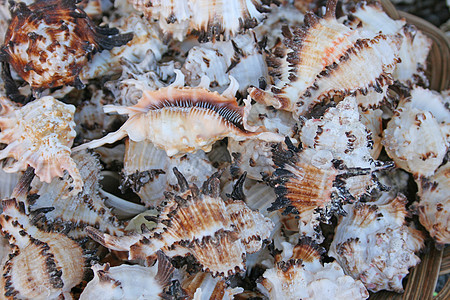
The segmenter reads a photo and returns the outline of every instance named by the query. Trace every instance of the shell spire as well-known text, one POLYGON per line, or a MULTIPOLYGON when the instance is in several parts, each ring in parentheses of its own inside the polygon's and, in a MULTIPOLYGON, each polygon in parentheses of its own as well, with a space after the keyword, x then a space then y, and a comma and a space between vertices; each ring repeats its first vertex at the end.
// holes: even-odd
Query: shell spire
POLYGON ((127 136, 134 142, 149 140, 158 147, 165 150, 169 156, 190 152, 194 152, 201 149, 207 152, 211 150, 212 144, 216 141, 228 137, 238 140, 253 138, 270 141, 279 141, 283 139, 280 135, 266 131, 264 127, 255 127, 248 124, 247 120, 251 107, 251 99, 244 100, 245 106, 239 107, 234 95, 239 86, 236 80, 232 79, 229 88, 220 95, 216 92, 212 92, 202 87, 184 87, 184 76, 180 71, 176 71, 177 76, 173 85, 154 91, 143 91, 143 96, 136 105, 129 107, 105 106, 105 112, 117 112, 121 114, 126 114, 130 117, 119 130, 99 139, 74 148, 73 151, 89 148, 95 148, 107 143, 113 143, 127 136))

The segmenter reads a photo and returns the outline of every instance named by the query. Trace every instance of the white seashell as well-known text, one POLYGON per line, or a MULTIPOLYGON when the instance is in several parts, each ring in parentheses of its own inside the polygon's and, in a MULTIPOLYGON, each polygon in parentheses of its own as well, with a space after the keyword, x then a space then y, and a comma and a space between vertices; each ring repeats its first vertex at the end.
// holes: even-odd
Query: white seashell
POLYGON ((291 259, 278 262, 274 268, 266 270, 262 276, 261 280, 257 285, 258 289, 263 292, 263 294, 271 299, 287 299, 291 300, 298 299, 367 299, 369 294, 360 280, 355 280, 351 277, 344 274, 343 270, 337 262, 321 264, 320 259, 321 255, 315 244, 304 240, 300 244, 291 249, 291 259))
POLYGON ((94 274, 94 278, 88 283, 80 296, 80 300, 99 299, 124 300, 145 299, 162 299, 164 293, 164 289, 170 282, 174 268, 163 253, 158 253, 158 263, 151 267, 145 267, 137 265, 127 265, 123 264, 115 267, 111 267, 107 264, 103 266, 97 264, 92 267, 94 274))
MULTIPOLYGON (((149 23, 146 19, 135 14, 131 14, 124 19, 120 19, 114 26, 118 27, 123 32, 133 32, 133 38, 125 45, 114 48, 110 51, 103 51, 94 55, 92 59, 82 70, 79 77, 83 80, 98 78, 116 73, 122 72, 122 61, 125 60, 136 65, 143 62, 148 66, 152 66, 155 62, 160 60, 162 56, 168 49, 167 45, 163 44, 162 39, 159 33, 155 28, 153 24, 149 23)), ((151 71, 148 67, 142 71, 151 71)))
POLYGON ((0 115, 0 142, 9 145, 4 149, 0 151, 0 159, 11 157, 16 160, 2 169, 7 172, 18 172, 26 169, 28 165, 34 168, 36 174, 41 181, 49 183, 56 177, 62 177, 64 170, 68 172, 73 181, 70 185, 72 190, 66 194, 75 195, 82 190, 83 183, 76 165, 71 156, 71 147, 76 134, 74 129, 75 125, 73 120, 75 109, 74 105, 68 105, 56 100, 52 97, 48 96, 36 100, 20 107, 5 98, 0 97, 0 104, 2 108, 0 115))
POLYGON ((57 178, 53 179, 51 183, 35 183, 33 192, 40 196, 30 204, 30 211, 35 213, 48 208, 54 208, 50 211, 44 213, 46 227, 55 229, 61 227, 67 229, 67 235, 73 238, 81 238, 87 235, 84 229, 87 226, 94 226, 103 231, 117 235, 121 234, 120 226, 116 217, 112 215, 109 208, 105 206, 104 199, 99 193, 99 182, 101 179, 101 166, 97 158, 93 155, 85 151, 74 153, 73 158, 79 171, 84 184, 82 192, 76 195, 63 199, 63 196, 67 189, 69 178, 67 174, 61 179, 57 178))
POLYGON ((437 243, 442 244, 450 244, 450 179, 450 163, 448 162, 437 170, 432 177, 418 179, 417 182, 419 189, 418 194, 420 201, 417 206, 420 222, 427 230, 437 243))
POLYGON ((8 173, 4 171, 0 168, 0 199, 5 199, 10 198, 11 194, 13 190, 17 184, 21 176, 21 172, 12 173, 8 173))
POLYGON ((264 17, 264 13, 268 11, 268 6, 265 1, 255 0, 251 1, 235 0, 229 2, 221 0, 212 3, 205 0, 182 0, 164 1, 158 0, 154 1, 148 0, 129 0, 137 10, 142 11, 147 18, 152 18, 159 21, 159 25, 162 30, 167 36, 182 41, 189 33, 193 33, 199 37, 199 40, 205 42, 209 40, 220 40, 221 36, 227 39, 249 28, 255 27, 264 17))
POLYGON ((396 165, 418 177, 423 176, 427 177, 432 176, 442 162, 444 157, 447 152, 450 139, 450 112, 445 106, 443 97, 435 92, 417 87, 411 91, 411 97, 405 99, 400 102, 392 118, 389 122, 384 132, 384 137, 382 142, 385 147, 387 154, 395 161, 396 165))
POLYGON ((246 34, 244 35, 239 35, 229 41, 223 42, 207 43, 196 46, 189 50, 186 60, 181 70, 186 76, 186 83, 191 86, 198 85, 203 76, 207 76, 212 82, 205 88, 210 88, 222 92, 230 82, 229 76, 233 76, 239 84, 239 92, 245 96, 247 88, 251 85, 258 85, 261 77, 268 81, 268 73, 266 64, 263 55, 255 38, 252 34, 246 34))
POLYGON ((11 15, 9 9, 9 5, 7 1, 1 1, 0 4, 0 44, 3 44, 6 31, 8 27, 9 22, 11 18, 11 15))
POLYGON ((408 273, 408 269, 418 264, 421 260, 414 254, 423 247, 424 236, 421 232, 405 225, 405 219, 407 212, 405 207, 406 199, 402 194, 394 197, 384 193, 376 202, 368 203, 358 203, 351 207, 346 207, 348 215, 341 218, 336 230, 335 235, 328 254, 336 259, 347 274, 362 281, 368 290, 375 292, 382 290, 403 291, 402 280, 408 273))

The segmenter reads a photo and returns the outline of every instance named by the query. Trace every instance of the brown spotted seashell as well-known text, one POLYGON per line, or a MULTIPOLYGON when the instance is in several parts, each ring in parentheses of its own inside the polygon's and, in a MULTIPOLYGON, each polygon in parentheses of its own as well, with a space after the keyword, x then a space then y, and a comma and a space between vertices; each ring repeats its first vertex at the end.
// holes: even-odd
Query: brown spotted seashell
POLYGON ((382 85, 394 83, 391 74, 398 61, 398 51, 400 38, 380 34, 374 37, 368 37, 363 33, 349 28, 339 23, 335 17, 336 0, 329 0, 327 4, 326 13, 323 18, 319 18, 312 13, 305 14, 305 26, 291 30, 287 27, 283 29, 285 47, 281 46, 273 51, 274 55, 268 58, 268 64, 274 79, 274 85, 270 86, 265 90, 254 88, 250 90, 251 97, 257 101, 282 109, 294 112, 297 116, 305 114, 316 104, 335 95, 343 96, 359 94, 365 94, 372 89, 382 94, 382 85), (372 63, 367 66, 368 59, 372 63))
POLYGON ((14 172, 26 170, 29 165, 35 169, 35 173, 41 181, 50 183, 53 178, 62 176, 66 170, 73 179, 65 194, 75 195, 82 190, 83 183, 76 164, 71 157, 71 149, 75 136, 75 124, 73 120, 75 107, 59 101, 50 96, 46 96, 20 107, 4 97, 0 97, 0 104, 2 108, 0 112, 0 142, 9 145, 4 149, 0 151, 0 160, 10 157, 15 158, 13 162, 8 161, 7 165, 3 167, 3 171, 14 172))
POLYGON ((201 192, 194 184, 190 187, 181 173, 174 169, 179 181, 180 193, 176 194, 166 193, 168 201, 161 209, 156 228, 150 232, 119 237, 108 235, 90 227, 86 229, 92 238, 106 247, 118 251, 129 251, 128 259, 148 260, 160 249, 169 257, 193 255, 205 270, 215 275, 228 276, 245 269, 244 259, 247 251, 252 252, 258 251, 259 241, 268 238, 273 227, 271 221, 246 208, 244 203, 240 208, 243 212, 236 212, 235 207, 240 205, 234 197, 243 193, 237 191, 241 186, 237 186, 231 196, 233 200, 223 201, 220 197, 218 173, 212 175, 203 185, 201 192))
POLYGON ((420 222, 427 230, 430 234, 430 236, 434 238, 438 244, 450 244, 450 164, 448 161, 446 164, 437 169, 434 175, 430 177, 417 180, 419 189, 418 194, 420 201, 417 206, 420 222))
POLYGON ((7 236, 14 248, 13 253, 3 267, 3 275, 0 280, 0 292, 3 299, 57 299, 70 297, 70 290, 82 280, 84 272, 84 263, 83 250, 77 243, 61 233, 44 232, 31 224, 20 205, 15 199, 2 201, 3 212, 0 216, 0 224, 3 235, 7 236))
POLYGON ((250 99, 244 100, 245 107, 238 106, 234 95, 238 87, 236 80, 232 79, 230 87, 220 95, 203 87, 209 86, 209 81, 205 76, 199 87, 184 87, 184 75, 177 70, 177 79, 171 86, 154 91, 144 91, 143 96, 135 106, 127 107, 105 106, 105 112, 116 112, 129 115, 129 119, 119 130, 104 137, 74 148, 74 151, 89 148, 95 148, 107 143, 113 143, 127 136, 135 142, 150 140, 156 146, 166 151, 168 156, 190 152, 194 152, 200 149, 209 152, 215 141, 228 137, 238 140, 253 138, 270 141, 282 141, 282 136, 267 131, 262 127, 250 126, 247 122, 247 117, 251 108, 250 99))
POLYGON ((22 2, 16 3, 11 7, 12 17, 0 54, 1 60, 8 62, 23 80, 29 83, 33 89, 39 90, 66 85, 73 85, 80 88, 84 86, 80 80, 78 74, 95 52, 126 44, 132 38, 132 34, 119 35, 117 29, 96 27, 83 10, 75 5, 76 1, 72 0, 63 1, 53 0, 38 0, 28 6, 22 2))
POLYGON ((192 33, 198 36, 199 41, 204 42, 211 40, 220 40, 222 36, 227 39, 247 29, 255 27, 260 21, 264 19, 264 13, 269 11, 270 2, 276 3, 279 1, 268 1, 254 0, 250 1, 238 0, 225 1, 221 0, 212 2, 207 0, 172 0, 168 1, 158 0, 129 0, 137 10, 142 11, 147 18, 152 18, 159 21, 159 26, 166 35, 167 39, 171 37, 181 41, 190 33, 192 33))
POLYGON ((137 265, 128 265, 124 264, 114 267, 110 267, 108 263, 102 266, 97 264, 92 267, 94 277, 86 286, 80 296, 80 300, 99 299, 121 299, 125 300, 140 299, 162 299, 164 295, 164 288, 170 284, 174 269, 167 257, 163 253, 158 251, 158 263, 151 267, 145 267, 137 265))
POLYGON ((336 259, 348 275, 361 280, 368 290, 375 292, 382 290, 389 290, 399 292, 403 292, 402 280, 409 273, 408 269, 418 264, 421 260, 414 254, 422 248, 424 240, 423 233, 407 225, 405 221, 407 214, 405 206, 407 200, 403 195, 391 196, 385 192, 376 202, 368 203, 358 203, 347 209, 348 215, 341 218, 336 230, 335 235, 328 254, 336 259))

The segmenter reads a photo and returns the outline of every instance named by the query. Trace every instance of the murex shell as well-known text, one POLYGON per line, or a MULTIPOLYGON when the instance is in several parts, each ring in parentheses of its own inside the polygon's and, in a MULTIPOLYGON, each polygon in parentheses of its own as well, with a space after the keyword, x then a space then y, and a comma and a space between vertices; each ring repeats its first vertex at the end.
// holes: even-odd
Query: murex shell
MULTIPOLYGON (((87 228, 89 235, 95 240, 112 250, 129 251, 129 259, 135 259, 146 260, 154 256, 157 251, 161 250, 170 257, 192 254, 202 266, 205 271, 226 276, 245 270, 245 265, 244 261, 246 253, 252 253, 257 251, 261 248, 263 240, 268 238, 274 225, 271 221, 255 211, 250 210, 242 200, 229 199, 224 202, 220 197, 218 173, 212 175, 204 184, 201 191, 193 184, 190 188, 184 177, 174 168, 180 187, 180 194, 166 193, 168 200, 166 204, 161 208, 161 212, 157 220, 157 227, 150 232, 119 237, 108 235, 90 227, 87 228)), ((242 184, 237 184, 231 196, 243 196, 242 184)))
POLYGON ((59 101, 50 96, 46 96, 20 107, 5 98, 0 97, 0 104, 2 108, 0 112, 0 143, 9 144, 6 148, 0 151, 0 159, 4 159, 9 157, 14 158, 13 162, 8 161, 7 166, 2 169, 8 172, 16 172, 26 170, 29 165, 35 169, 35 173, 41 181, 50 183, 53 178, 63 176, 63 171, 67 171, 73 180, 67 192, 74 196, 81 191, 83 183, 76 164, 71 157, 71 147, 76 135, 74 117, 75 107, 59 101))
POLYGON ((392 196, 385 192, 375 203, 358 203, 348 210, 348 215, 341 218, 336 230, 333 242, 330 247, 329 255, 335 258, 347 274, 356 279, 360 279, 370 291, 375 292, 382 290, 389 290, 397 292, 403 292, 402 280, 409 273, 408 269, 418 264, 421 260, 414 254, 423 247, 424 237, 422 232, 406 225, 405 218, 407 214, 405 206, 407 199, 402 195, 392 196))
POLYGON ((320 260, 321 256, 321 249, 314 243, 306 239, 299 242, 291 251, 292 257, 286 261, 280 261, 276 263, 275 267, 266 270, 257 286, 264 294, 271 299, 286 299, 290 300, 299 299, 367 299, 369 295, 366 289, 360 280, 355 280, 351 277, 344 274, 343 270, 336 261, 329 263, 322 264, 320 260))
POLYGON ((394 160, 397 166, 411 173, 416 177, 428 176, 432 176, 443 160, 447 152, 450 141, 450 112, 443 98, 439 93, 418 87, 415 87, 411 92, 411 96, 404 99, 400 102, 392 118, 387 125, 382 142, 388 155, 394 160))
POLYGON ((400 37, 389 37, 380 33, 376 36, 365 38, 365 34, 347 27, 337 22, 335 12, 337 0, 327 2, 326 15, 320 19, 311 12, 305 15, 305 25, 291 30, 286 26, 283 31, 284 45, 273 51, 274 55, 268 58, 269 71, 274 79, 274 85, 268 87, 265 91, 257 88, 251 88, 250 93, 251 97, 257 101, 282 109, 294 112, 297 116, 305 114, 316 104, 323 100, 335 95, 343 96, 361 94, 365 94, 372 90, 383 94, 382 86, 393 83, 391 73, 398 61, 397 55, 400 41, 400 37), (371 61, 370 66, 365 62, 371 61))
POLYGON ((439 168, 433 176, 426 178, 422 178, 417 181, 419 189, 418 194, 420 201, 417 207, 418 210, 420 223, 425 227, 438 244, 450 244, 450 166, 450 162, 448 162, 439 168))
POLYGON ((3 275, 0 280, 0 292, 3 299, 51 299, 70 298, 69 292, 73 287, 81 282, 84 274, 84 265, 83 250, 77 243, 61 233, 44 232, 31 224, 29 219, 15 199, 2 201, 3 212, 0 216, 0 222, 2 234, 9 238, 10 244, 14 246, 14 251, 10 258, 3 267, 3 275))
POLYGON ((211 40, 220 40, 221 35, 226 39, 249 28, 255 27, 264 17, 264 13, 269 11, 270 2, 279 2, 277 1, 268 1, 254 0, 250 1, 238 0, 225 1, 221 0, 211 2, 207 0, 172 0, 168 1, 160 0, 127 0, 132 3, 137 10, 142 11, 147 18, 158 20, 160 28, 167 36, 167 38, 172 37, 181 41, 190 33, 197 35, 200 41, 205 42, 211 40))
POLYGON ((78 74, 94 53, 105 49, 109 50, 116 46, 124 45, 132 38, 132 34, 119 35, 117 29, 96 27, 82 9, 77 7, 74 0, 61 1, 55 0, 39 0, 28 6, 21 2, 15 4, 11 7, 12 17, 0 54, 0 59, 9 62, 15 71, 34 88, 39 90, 69 84, 80 88, 84 86, 79 79, 78 74))
POLYGON ((147 299, 161 299, 164 293, 164 289, 170 282, 174 269, 170 262, 162 252, 158 252, 158 262, 152 267, 145 267, 137 265, 128 265, 124 264, 116 267, 111 267, 107 264, 102 266, 97 264, 92 267, 94 277, 87 285, 80 296, 80 300, 99 299, 122 300, 147 299))
POLYGON ((74 154, 73 157, 79 171, 84 184, 82 191, 76 195, 63 198, 68 188, 69 182, 69 177, 67 173, 61 178, 54 178, 51 183, 43 183, 34 181, 32 185, 33 189, 29 193, 33 195, 29 211, 35 214, 43 213, 42 217, 47 229, 51 229, 55 230, 63 228, 67 235, 73 238, 81 238, 86 237, 87 233, 83 230, 87 226, 94 226, 103 231, 116 235, 120 234, 119 224, 117 219, 111 212, 109 208, 105 205, 104 200, 99 193, 101 176, 101 166, 99 160, 92 154, 85 151, 81 151, 74 154))
POLYGON ((143 91, 143 96, 135 106, 127 107, 105 106, 105 112, 117 112, 121 114, 128 114, 129 118, 119 130, 104 137, 74 148, 74 152, 86 148, 94 148, 107 143, 112 143, 127 136, 135 142, 150 140, 158 147, 165 150, 169 156, 190 152, 194 152, 200 149, 210 152, 213 142, 228 137, 238 140, 253 138, 271 141, 281 141, 282 137, 274 133, 266 132, 264 128, 247 125, 247 117, 251 108, 250 99, 244 100, 245 107, 238 106, 234 95, 238 87, 237 82, 233 79, 228 89, 221 94, 203 88, 209 86, 209 79, 204 77, 199 87, 184 87, 184 75, 177 70, 177 79, 172 85, 155 91, 143 91))

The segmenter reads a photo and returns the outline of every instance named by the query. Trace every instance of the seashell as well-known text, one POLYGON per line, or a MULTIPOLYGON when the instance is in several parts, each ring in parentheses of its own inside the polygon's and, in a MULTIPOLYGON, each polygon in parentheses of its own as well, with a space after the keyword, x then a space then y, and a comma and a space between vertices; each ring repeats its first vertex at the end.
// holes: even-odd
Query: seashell
POLYGON ((383 147, 382 143, 383 121, 382 116, 384 112, 380 109, 369 109, 365 110, 359 109, 360 117, 360 121, 367 129, 370 133, 370 138, 372 142, 370 148, 369 146, 369 151, 370 155, 373 159, 377 159, 379 156, 383 147))
POLYGON ((333 154, 327 150, 316 150, 307 148, 300 150, 287 142, 288 149, 284 149, 281 145, 273 150, 273 161, 276 169, 272 176, 266 179, 270 185, 274 187, 277 199, 268 210, 275 210, 284 209, 283 214, 299 214, 299 234, 308 236, 319 242, 324 241, 319 226, 319 222, 328 223, 333 214, 346 214, 342 207, 343 203, 353 202, 360 196, 366 188, 367 177, 371 178, 373 172, 390 166, 389 164, 374 168, 348 168, 341 161, 333 159, 333 154))
POLYGON ((336 1, 330 0, 327 4, 326 15, 320 19, 310 12, 305 17, 305 25, 292 31, 286 27, 283 32, 285 46, 274 50, 274 56, 268 60, 269 69, 276 83, 264 91, 256 88, 250 89, 250 96, 257 101, 281 109, 295 112, 296 116, 304 115, 316 104, 335 95, 343 96, 361 94, 365 94, 372 90, 382 93, 382 86, 393 83, 391 74, 398 60, 397 55, 400 41, 400 37, 391 37, 381 34, 367 39, 364 32, 353 30, 337 22, 335 18, 335 11, 336 1), (371 60, 370 69, 366 65, 367 60, 371 60), (318 40, 316 36, 322 36, 318 40))
POLYGON ((0 216, 0 222, 2 234, 8 237, 10 242, 14 247, 14 252, 3 267, 3 275, 0 280, 0 288, 3 299, 59 299, 68 297, 71 289, 82 281, 84 270, 84 261, 82 248, 74 241, 60 233, 45 232, 32 225, 28 217, 15 199, 2 201, 3 212, 0 216))
POLYGON ((74 154, 73 157, 81 176, 84 185, 81 193, 70 197, 64 200, 62 196, 66 193, 69 177, 66 173, 61 179, 57 178, 53 179, 51 183, 40 183, 34 184, 32 191, 38 198, 32 197, 35 199, 30 205, 30 211, 36 214, 48 208, 54 208, 44 213, 43 217, 48 228, 53 230, 61 227, 65 229, 67 235, 73 238, 82 238, 87 236, 83 229, 87 226, 94 226, 101 230, 118 236, 121 232, 117 218, 111 214, 110 209, 104 204, 104 200, 99 193, 99 182, 101 178, 101 166, 97 158, 92 154, 82 151, 74 154))
MULTIPOLYGON (((270 176, 274 170, 272 163, 272 149, 275 143, 258 140, 251 140, 237 141, 229 139, 227 148, 232 158, 232 168, 240 173, 247 172, 247 176, 252 179, 259 180, 263 180, 263 176, 270 176)), ((269 131, 280 134, 284 136, 294 137, 297 132, 297 125, 289 112, 278 110, 256 103, 252 108, 248 119, 251 123, 259 126, 263 126, 269 131)), ((292 142, 296 142, 293 138, 292 142)))
MULTIPOLYGON (((247 249, 251 251, 257 251, 256 246, 259 240, 263 240, 269 237, 272 225, 270 220, 265 219, 256 212, 245 209, 246 215, 239 214, 234 209, 241 204, 230 200, 226 202, 219 197, 219 182, 217 173, 211 176, 203 185, 201 193, 195 185, 188 187, 187 180, 174 168, 180 187, 180 193, 176 194, 166 193, 168 201, 161 209, 156 228, 150 232, 119 237, 108 235, 90 227, 86 229, 93 239, 110 249, 120 251, 129 251, 129 259, 146 260, 160 250, 170 257, 177 256, 185 256, 189 253, 195 257, 202 266, 204 271, 210 272, 214 275, 228 276, 245 269, 244 261, 247 249), (258 228, 254 226, 264 226, 264 228, 258 228)), ((243 194, 237 191, 232 193, 232 196, 243 194)), ((238 209, 244 209, 246 204, 242 204, 238 209)))
POLYGON ((83 183, 76 165, 71 156, 71 147, 75 137, 75 124, 73 120, 75 110, 74 106, 65 104, 48 95, 20 107, 5 98, 0 97, 0 104, 2 108, 0 115, 0 142, 9 145, 4 149, 0 151, 0 160, 11 156, 15 160, 2 169, 7 172, 15 172, 25 170, 29 164, 34 170, 41 181, 50 183, 53 178, 63 176, 64 170, 68 172, 72 179, 72 183, 68 187, 67 195, 75 195, 82 190, 83 183))
POLYGON ((402 37, 402 42, 399 51, 399 57, 401 61, 396 67, 393 73, 395 79, 410 86, 421 83, 428 85, 428 81, 425 75, 427 57, 431 49, 432 44, 432 40, 414 26, 406 23, 405 19, 397 20, 391 19, 383 10, 382 6, 377 2, 368 4, 361 1, 349 14, 349 19, 351 19, 351 25, 347 21, 345 25, 370 31, 376 34, 381 31, 383 34, 392 35, 400 34, 402 37))
POLYGON ((140 299, 162 299, 164 295, 164 288, 169 285, 174 269, 170 262, 162 252, 158 252, 158 263, 151 267, 145 267, 137 265, 127 265, 123 264, 115 267, 110 267, 109 264, 101 265, 97 264, 92 267, 94 273, 94 277, 86 286, 80 296, 80 300, 91 299, 106 299, 117 300, 121 299, 125 300, 140 299))
POLYGON ((254 127, 247 124, 247 116, 251 108, 250 99, 244 100, 246 107, 239 107, 234 96, 238 86, 237 82, 233 79, 229 88, 221 95, 201 87, 210 85, 203 82, 198 88, 183 87, 184 76, 177 70, 177 80, 170 86, 154 91, 145 91, 140 101, 132 107, 125 107, 105 106, 105 112, 111 112, 115 111, 121 114, 128 114, 130 117, 118 131, 109 134, 103 138, 74 148, 74 151, 101 146, 106 143, 112 143, 123 138, 128 135, 130 139, 136 142, 149 140, 158 147, 165 150, 168 156, 192 152, 199 150, 210 151, 213 143, 225 137, 229 137, 238 140, 243 140, 247 138, 255 138, 268 141, 281 141, 281 136, 266 131, 260 127, 254 127))
POLYGON ((438 168, 433 176, 417 180, 418 187, 419 189, 418 194, 420 201, 417 206, 420 222, 427 230, 437 243, 442 244, 450 244, 450 213, 449 215, 450 199, 449 197, 450 193, 450 164, 448 161, 446 164, 438 168))
POLYGON ((84 87, 78 76, 81 69, 96 51, 108 50, 125 44, 133 38, 131 33, 120 35, 117 29, 96 27, 83 10, 75 5, 75 1, 38 0, 28 6, 20 2, 11 6, 12 18, 6 34, 4 44, 1 48, 0 53, 1 60, 8 62, 22 79, 29 83, 32 88, 38 90, 65 85, 72 85, 78 88, 84 87))
POLYGON ((421 260, 414 253, 423 248, 424 236, 421 232, 406 225, 405 220, 407 213, 405 206, 407 200, 403 195, 391 196, 385 192, 376 202, 368 203, 358 203, 348 210, 348 215, 341 218, 336 230, 335 235, 328 254, 336 259, 347 274, 362 281, 368 290, 375 292, 382 290, 389 290, 397 292, 403 292, 402 280, 408 273, 408 269, 418 264, 421 260))
MULTIPOLYGON (((152 66, 161 59, 163 54, 169 49, 162 41, 162 38, 157 30, 144 18, 133 13, 125 18, 115 22, 114 26, 118 27, 123 32, 133 32, 133 37, 126 43, 114 48, 109 51, 103 51, 93 56, 91 61, 81 70, 80 77, 83 80, 101 77, 121 72, 123 68, 123 61, 125 60, 130 63, 137 64, 145 62, 145 65, 152 66)), ((149 67, 144 71, 150 71, 149 67)))
POLYGON ((333 158, 341 160, 349 167, 369 168, 373 163, 373 159, 370 155, 369 151, 373 143, 370 133, 360 120, 360 116, 355 97, 347 97, 335 107, 328 108, 320 119, 310 119, 305 121, 300 132, 300 137, 303 147, 319 150, 325 150, 329 151, 333 154, 333 158))
POLYGON ((226 87, 230 84, 230 76, 234 77, 239 83, 239 92, 244 95, 250 85, 258 85, 261 77, 268 81, 268 75, 267 66, 255 36, 251 34, 239 35, 229 41, 223 42, 207 43, 195 46, 189 50, 186 60, 181 70, 186 75, 186 83, 190 86, 198 85, 202 77, 206 76, 211 80, 210 87, 218 91, 224 91, 226 87))
POLYGON ((213 3, 203 0, 196 1, 188 0, 176 0, 168 2, 164 1, 146 0, 129 0, 137 10, 143 12, 148 19, 154 19, 159 21, 159 26, 166 36, 167 41, 171 38, 181 41, 190 33, 195 34, 201 42, 206 42, 212 40, 220 40, 222 36, 226 40, 248 29, 256 26, 265 17, 265 13, 269 11, 269 6, 271 1, 264 1, 256 0, 250 1, 234 0, 231 2, 221 1, 217 1, 213 3))
POLYGON ((208 179, 211 174, 217 171, 211 164, 203 151, 199 151, 195 153, 188 153, 178 157, 168 157, 165 151, 157 148, 149 141, 134 142, 128 139, 126 143, 123 173, 122 172, 123 179, 120 188, 124 191, 128 186, 140 197, 142 202, 147 206, 158 206, 164 198, 165 191, 177 191, 178 186, 176 176, 170 172, 165 171, 177 167, 189 182, 199 185, 208 179))
POLYGON ((448 149, 450 133, 450 112, 445 106, 444 98, 437 93, 420 87, 417 87, 411 90, 411 96, 402 100, 399 104, 392 118, 387 125, 382 142, 385 147, 387 154, 393 159, 397 166, 411 173, 416 177, 426 176, 427 177, 432 176, 443 160, 448 149))
POLYGON ((274 268, 266 270, 262 276, 260 283, 257 284, 258 289, 266 296, 272 299, 344 299, 367 299, 369 294, 360 280, 354 280, 352 277, 345 275, 343 270, 336 262, 321 264, 320 260, 321 254, 316 245, 309 242, 303 241, 295 247, 294 258, 284 261, 278 262, 274 268))
POLYGON ((218 277, 214 278, 208 273, 202 272, 198 272, 198 273, 185 277, 180 285, 190 299, 207 300, 211 299, 224 300, 230 300, 234 299, 234 296, 242 293, 244 289, 240 287, 235 287, 233 288, 229 287, 226 280, 222 278, 218 277))

